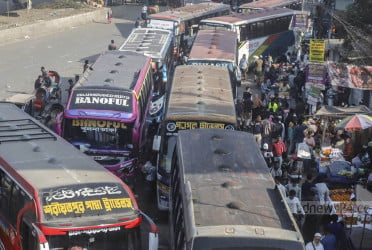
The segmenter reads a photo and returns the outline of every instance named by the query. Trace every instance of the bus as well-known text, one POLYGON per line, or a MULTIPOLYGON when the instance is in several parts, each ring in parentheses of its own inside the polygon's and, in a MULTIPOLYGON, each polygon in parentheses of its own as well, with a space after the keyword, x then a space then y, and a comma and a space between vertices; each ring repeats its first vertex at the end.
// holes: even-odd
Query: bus
POLYGON ((281 56, 291 49, 295 43, 295 38, 293 30, 294 20, 297 15, 303 20, 303 16, 309 17, 309 13, 305 12, 282 8, 275 8, 273 9, 268 9, 246 13, 232 14, 227 16, 217 17, 202 20, 199 25, 199 29, 203 30, 206 29, 231 30, 237 32, 239 44, 239 59, 246 53, 248 60, 252 61, 253 56, 257 56, 261 55, 265 56, 270 55, 274 58, 281 56))
POLYGON ((304 240, 292 214, 283 196, 277 188, 267 166, 260 150, 252 134, 241 131, 230 131, 215 129, 197 129, 180 131, 177 138, 176 148, 173 152, 171 171, 169 220, 170 226, 170 249, 201 250, 261 249, 272 250, 305 249, 304 240))
POLYGON ((218 128, 224 130, 233 130, 238 128, 237 120, 231 84, 230 75, 227 68, 208 65, 181 65, 176 67, 166 108, 165 116, 159 128, 159 145, 156 164, 157 170, 157 202, 159 210, 167 210, 169 201, 169 180, 171 155, 175 144, 178 131, 199 128, 218 128))
POLYGON ((238 66, 238 43, 237 36, 236 32, 232 31, 224 30, 200 30, 197 34, 194 41, 189 54, 187 62, 188 65, 210 65, 228 68, 231 76, 233 86, 233 94, 235 99, 237 95, 237 87, 241 85, 241 72, 238 66))
POLYGON ((243 4, 239 6, 237 12, 240 13, 245 13, 259 10, 275 8, 286 8, 296 10, 301 10, 302 8, 302 1, 296 0, 260 0, 252 2, 243 4))
POLYGON ((147 22, 147 27, 152 28, 156 28, 170 30, 172 31, 175 37, 175 52, 177 55, 182 47, 183 52, 187 52, 188 49, 192 42, 193 37, 196 35, 197 30, 200 20, 211 17, 221 16, 225 15, 230 14, 230 6, 225 4, 209 2, 207 3, 203 3, 188 5, 170 10, 165 11, 154 14, 149 15, 147 22))
MULTIPOLYGON (((70 249, 74 246, 78 249, 100 250, 123 249, 141 249, 141 238, 140 225, 149 218, 142 213, 138 207, 135 197, 130 188, 117 177, 54 133, 41 123, 11 103, 0 103, 0 181, 0 249, 13 250, 29 250, 70 249)), ((157 241, 156 226, 150 220, 151 226, 150 249, 157 249, 157 241)))
POLYGON ((65 139, 84 152, 92 157, 99 163, 123 179, 129 168, 133 169, 138 155, 146 144, 146 136, 148 125, 146 118, 152 96, 153 82, 151 71, 151 58, 135 52, 114 50, 104 52, 100 55, 92 66, 93 70, 88 70, 80 80, 73 88, 63 115, 63 119, 56 122, 61 126, 57 130, 65 139))
POLYGON ((148 116, 149 122, 155 119, 158 124, 163 119, 165 101, 166 97, 164 93, 168 86, 167 82, 173 72, 174 57, 173 50, 173 33, 168 30, 145 28, 139 28, 137 29, 133 29, 131 33, 119 49, 119 51, 131 51, 143 54, 150 57, 152 61, 152 72, 154 79, 154 90, 151 105, 148 116))

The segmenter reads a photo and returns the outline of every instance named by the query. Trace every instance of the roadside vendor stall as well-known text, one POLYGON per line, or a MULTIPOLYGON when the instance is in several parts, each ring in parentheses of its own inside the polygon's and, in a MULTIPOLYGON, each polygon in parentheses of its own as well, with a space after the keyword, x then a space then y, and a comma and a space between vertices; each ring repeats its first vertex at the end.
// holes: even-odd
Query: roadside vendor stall
MULTIPOLYGON (((328 127, 332 127, 335 129, 342 119, 346 118, 346 117, 358 114, 367 114, 371 115, 372 111, 367 107, 363 105, 347 107, 339 107, 324 105, 316 112, 314 116, 320 118, 321 122, 322 134, 321 143, 320 141, 321 147, 326 146, 331 146, 325 143, 328 138, 326 138, 327 134, 328 127)), ((359 149, 364 144, 368 143, 368 136, 369 132, 368 129, 365 131, 361 130, 357 130, 356 129, 357 133, 353 133, 354 137, 352 140, 355 145, 355 149, 359 149), (356 142, 356 139, 361 139, 356 142)))

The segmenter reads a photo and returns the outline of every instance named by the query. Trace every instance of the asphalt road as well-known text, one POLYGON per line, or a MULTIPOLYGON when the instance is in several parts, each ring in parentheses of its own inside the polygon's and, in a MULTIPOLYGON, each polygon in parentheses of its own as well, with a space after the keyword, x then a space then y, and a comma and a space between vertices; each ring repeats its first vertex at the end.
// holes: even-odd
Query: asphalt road
POLYGON ((105 51, 112 38, 118 46, 125 41, 134 26, 134 21, 140 14, 140 6, 130 5, 113 7, 113 23, 109 24, 105 23, 93 23, 82 26, 72 27, 67 31, 47 36, 26 38, 22 41, 18 41, 11 44, 2 45, 0 40, 0 101, 18 92, 24 92, 28 93, 32 91, 34 82, 36 78, 40 73, 40 67, 43 66, 48 70, 56 70, 62 77, 62 84, 66 84, 68 79, 82 73, 83 63, 87 59, 92 63, 101 52, 105 51))
MULTIPOLYGON (((141 6, 129 5, 113 7, 113 23, 109 24, 105 23, 94 23, 78 27, 71 27, 68 31, 38 38, 34 37, 10 44, 2 45, 0 40, 0 101, 17 93, 32 93, 34 82, 36 78, 40 73, 40 67, 43 66, 48 70, 55 70, 60 74, 62 83, 62 90, 67 89, 67 83, 68 79, 73 78, 77 74, 81 74, 85 59, 93 63, 100 53, 106 50, 111 39, 113 39, 118 47, 124 42, 134 26, 134 21, 140 14, 141 10, 141 6)), ((158 212, 156 207, 155 200, 154 183, 145 182, 143 178, 138 177, 135 192, 140 208, 152 218, 158 226, 159 230, 159 249, 168 249, 168 233, 167 214, 158 212)), ((143 241, 142 245, 144 250, 148 245, 148 240, 147 235, 148 227, 145 223, 142 228, 143 234, 143 241)), ((67 91, 62 91, 62 99, 65 103, 67 99, 67 91)))

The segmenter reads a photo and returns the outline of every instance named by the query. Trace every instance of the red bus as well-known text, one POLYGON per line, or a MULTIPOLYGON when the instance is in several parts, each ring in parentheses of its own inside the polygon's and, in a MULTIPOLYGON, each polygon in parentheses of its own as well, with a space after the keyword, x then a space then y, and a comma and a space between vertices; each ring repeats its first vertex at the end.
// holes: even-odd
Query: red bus
POLYGON ((68 141, 92 157, 99 163, 120 177, 124 177, 124 173, 135 164, 136 159, 146 143, 146 134, 148 125, 146 118, 152 97, 153 85, 153 79, 151 71, 151 58, 142 54, 130 51, 117 51, 108 51, 99 56, 92 66, 94 70, 88 70, 77 84, 73 88, 63 116, 63 121, 58 122, 62 125, 59 132, 68 141))
MULTIPOLYGON (((140 228, 143 218, 148 219, 139 209, 134 195, 128 186, 92 159, 84 154, 13 104, 9 103, 0 103, 0 160, 0 249, 30 250, 69 249, 73 248, 78 249, 100 250, 109 249, 141 249, 140 228)), ((149 249, 157 249, 156 226, 152 223, 152 231, 149 249)))

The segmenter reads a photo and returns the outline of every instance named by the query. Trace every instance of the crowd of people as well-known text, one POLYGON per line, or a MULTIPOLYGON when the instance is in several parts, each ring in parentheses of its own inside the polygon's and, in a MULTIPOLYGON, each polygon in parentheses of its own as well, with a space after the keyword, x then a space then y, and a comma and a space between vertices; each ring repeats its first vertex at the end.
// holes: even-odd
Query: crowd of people
MULTIPOLYGON (((328 206, 332 205, 327 177, 324 173, 319 173, 319 153, 324 145, 339 149, 345 160, 350 162, 356 169, 365 168, 367 173, 363 177, 372 179, 372 145, 364 146, 360 151, 355 150, 351 141, 351 135, 347 131, 338 129, 331 122, 326 128, 319 118, 315 117, 307 100, 305 71, 308 58, 307 51, 295 61, 291 61, 291 54, 284 55, 275 64, 270 56, 257 56, 251 65, 244 54, 239 63, 243 80, 250 77, 254 84, 247 85, 241 99, 237 101, 237 111, 241 129, 252 133, 262 151, 263 156, 279 190, 286 201, 302 233, 306 243, 306 249, 353 249, 351 241, 346 237, 345 226, 335 211, 331 209, 328 213, 304 210, 304 204, 317 204, 323 206, 328 206)), ((324 92, 319 98, 319 106, 326 104, 327 93, 332 87, 327 85, 324 92)), ((344 105, 347 98, 340 96, 340 104, 344 105)))

